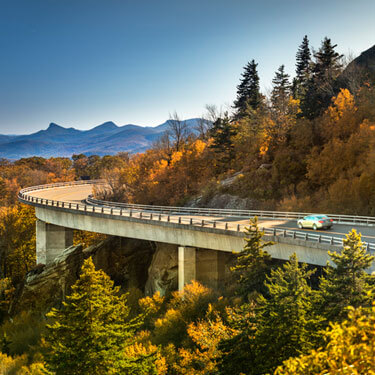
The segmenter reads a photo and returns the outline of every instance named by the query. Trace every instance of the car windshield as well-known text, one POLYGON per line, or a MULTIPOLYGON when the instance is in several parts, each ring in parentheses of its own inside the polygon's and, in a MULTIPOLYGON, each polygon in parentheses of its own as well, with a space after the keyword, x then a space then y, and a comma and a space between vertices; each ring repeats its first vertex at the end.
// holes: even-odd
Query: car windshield
POLYGON ((325 215, 317 215, 316 218, 319 219, 326 219, 329 218, 325 215))

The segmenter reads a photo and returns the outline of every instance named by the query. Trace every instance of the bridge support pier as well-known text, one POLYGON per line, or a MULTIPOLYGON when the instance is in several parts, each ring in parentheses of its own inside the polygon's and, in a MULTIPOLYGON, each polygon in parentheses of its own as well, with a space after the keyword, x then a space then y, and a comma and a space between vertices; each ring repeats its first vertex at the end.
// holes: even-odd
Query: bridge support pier
POLYGON ((178 290, 181 291, 185 285, 190 283, 191 281, 196 279, 196 248, 190 247, 179 246, 178 249, 178 290))
POLYGON ((218 289, 220 285, 224 280, 225 276, 225 265, 227 257, 227 253, 219 251, 213 250, 203 249, 199 249, 197 252, 196 270, 197 276, 197 280, 203 284, 214 289, 218 289))
POLYGON ((73 230, 68 228, 47 223, 37 219, 36 226, 36 260, 37 264, 48 264, 52 262, 61 252, 72 245, 73 245, 73 230))
POLYGON ((214 289, 218 288, 223 280, 225 275, 226 254, 220 251, 204 249, 198 249, 191 247, 178 246, 178 288, 180 292, 185 285, 189 283, 193 280, 197 280, 203 284, 214 289))

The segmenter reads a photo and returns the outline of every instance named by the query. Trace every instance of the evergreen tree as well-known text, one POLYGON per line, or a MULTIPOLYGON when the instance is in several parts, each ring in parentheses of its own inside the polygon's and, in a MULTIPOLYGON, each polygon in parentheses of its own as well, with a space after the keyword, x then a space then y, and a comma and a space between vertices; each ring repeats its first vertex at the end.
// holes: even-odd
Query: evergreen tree
POLYGON ((309 45, 309 41, 307 35, 305 35, 301 44, 296 54, 296 76, 293 82, 293 96, 298 99, 303 98, 307 82, 309 79, 311 71, 311 54, 309 45))
POLYGON ((318 52, 314 54, 315 60, 313 65, 311 78, 307 81, 305 94, 301 102, 301 107, 303 115, 309 119, 313 119, 323 112, 329 105, 332 98, 338 90, 335 86, 335 82, 342 70, 342 66, 341 61, 343 56, 336 52, 335 49, 338 45, 332 45, 331 40, 326 37, 322 42, 322 44, 318 52))
POLYGON ((253 368, 255 374, 269 373, 278 365, 290 357, 306 352, 312 348, 316 341, 316 328, 320 322, 313 312, 312 298, 313 292, 308 284, 308 280, 315 270, 308 270, 306 264, 299 265, 295 253, 286 264, 279 268, 271 271, 271 275, 265 284, 268 289, 269 298, 260 297, 258 301, 259 304, 256 321, 257 330, 255 334, 254 343, 255 362, 253 368))
POLYGON ((47 366, 58 375, 67 375, 132 374, 144 374, 155 373, 147 357, 141 357, 136 360, 126 356, 125 350, 134 341, 133 336, 136 330, 141 324, 140 318, 130 319, 129 314, 129 308, 126 302, 126 295, 118 296, 119 288, 113 286, 113 281, 101 270, 96 271, 91 257, 84 262, 79 280, 72 287, 72 294, 66 298, 61 310, 53 309, 48 315, 54 322, 47 326, 48 334, 45 338, 48 350, 46 357, 47 366), (147 363, 151 367, 145 369, 147 363), (140 371, 134 371, 137 367, 140 371))
POLYGON ((239 119, 245 116, 249 106, 253 110, 257 110, 261 102, 262 97, 260 93, 259 78, 257 70, 257 65, 254 60, 253 60, 244 67, 244 71, 242 74, 242 78, 239 85, 237 87, 237 97, 234 103, 234 107, 236 111, 235 118, 239 119))
POLYGON ((245 245, 243 251, 236 255, 236 263, 231 269, 239 284, 239 294, 245 297, 260 293, 265 293, 266 291, 264 284, 266 277, 270 272, 271 268, 271 257, 265 248, 273 244, 273 242, 264 242, 262 239, 264 235, 263 231, 259 230, 257 216, 250 220, 250 226, 246 230, 245 245))
POLYGON ((214 123, 210 131, 210 134, 213 139, 213 142, 210 148, 213 149, 216 155, 217 168, 219 172, 224 168, 228 168, 228 165, 234 157, 234 147, 233 138, 237 133, 236 129, 233 124, 229 121, 228 113, 225 113, 223 118, 218 118, 214 123))
POLYGON ((361 234, 356 232, 354 228, 346 237, 343 241, 343 248, 340 254, 334 252, 329 254, 335 266, 333 267, 328 264, 325 270, 325 276, 321 278, 319 296, 319 309, 327 322, 334 321, 339 321, 347 316, 347 306, 359 307, 370 303, 371 298, 368 293, 373 289, 371 280, 374 276, 370 276, 365 272, 371 265, 374 257, 367 253, 364 245, 361 240, 361 234))
POLYGON ((305 35, 301 44, 296 54, 296 77, 299 82, 302 83, 305 81, 308 76, 310 72, 311 58, 311 54, 309 45, 309 41, 307 35, 305 35))
POLYGON ((319 50, 314 56, 315 60, 313 68, 313 72, 316 79, 323 81, 330 78, 335 78, 341 72, 342 64, 341 62, 343 55, 341 55, 335 51, 337 44, 333 45, 332 46, 331 39, 325 37, 319 50))
POLYGON ((272 81, 273 85, 271 96, 271 101, 273 110, 278 114, 284 114, 287 112, 288 104, 291 93, 291 88, 289 80, 289 75, 285 73, 285 68, 282 64, 276 72, 275 76, 272 81))

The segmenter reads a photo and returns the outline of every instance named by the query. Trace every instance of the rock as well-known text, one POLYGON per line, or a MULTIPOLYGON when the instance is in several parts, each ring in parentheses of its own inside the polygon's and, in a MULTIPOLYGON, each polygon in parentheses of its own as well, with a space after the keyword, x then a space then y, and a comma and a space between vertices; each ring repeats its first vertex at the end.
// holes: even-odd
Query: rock
POLYGON ((112 237, 96 245, 85 249, 80 245, 71 247, 63 251, 60 256, 56 258, 54 262, 47 266, 39 265, 27 274, 23 283, 17 289, 15 298, 9 312, 12 316, 21 311, 38 311, 44 314, 53 307, 61 307, 62 302, 70 291, 71 286, 75 283, 79 276, 81 267, 85 259, 91 256, 97 269, 101 269, 109 275, 113 281, 125 291, 131 288, 137 288, 143 291, 148 277, 148 269, 151 263, 156 245, 148 241, 137 240, 117 237, 112 237))
POLYGON ((163 243, 157 243, 156 249, 150 266, 148 272, 148 279, 145 288, 146 295, 152 295, 156 292, 159 291, 162 296, 172 291, 177 290, 178 284, 178 269, 177 246, 163 243))
POLYGON ((247 210, 254 209, 255 203, 254 201, 248 198, 240 198, 240 197, 228 194, 216 194, 208 200, 204 196, 200 196, 193 200, 189 202, 189 207, 202 207, 209 208, 230 209, 240 209, 247 210))

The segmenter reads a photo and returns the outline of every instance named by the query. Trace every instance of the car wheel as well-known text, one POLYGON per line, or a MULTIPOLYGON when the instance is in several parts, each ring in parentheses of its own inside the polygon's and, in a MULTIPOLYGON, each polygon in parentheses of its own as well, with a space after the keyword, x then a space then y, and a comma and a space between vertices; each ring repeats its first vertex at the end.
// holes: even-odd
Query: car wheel
POLYGON ((313 230, 317 230, 317 228, 316 224, 313 224, 313 228, 312 226, 313 230))
POLYGON ((303 227, 302 223, 298 223, 298 227, 299 229, 303 229, 303 227))

